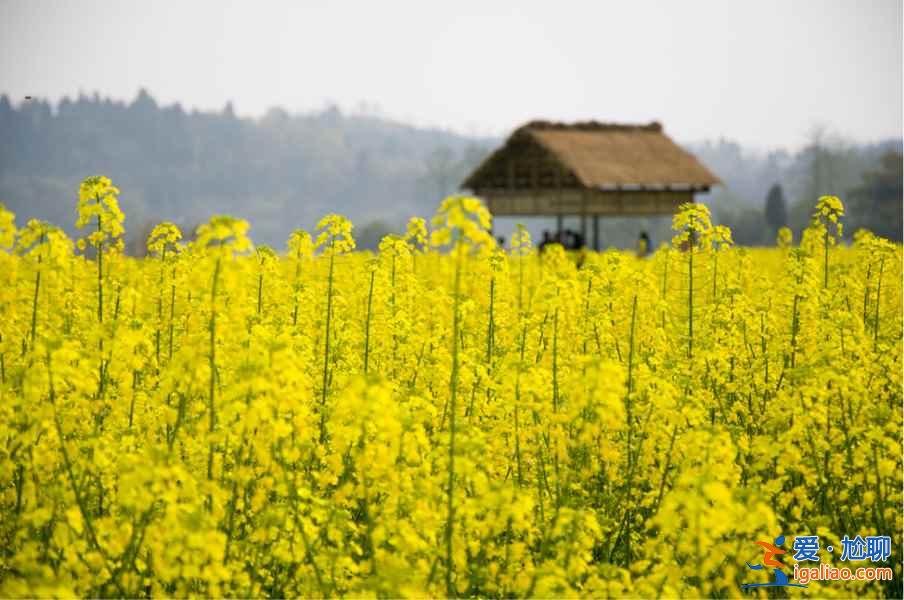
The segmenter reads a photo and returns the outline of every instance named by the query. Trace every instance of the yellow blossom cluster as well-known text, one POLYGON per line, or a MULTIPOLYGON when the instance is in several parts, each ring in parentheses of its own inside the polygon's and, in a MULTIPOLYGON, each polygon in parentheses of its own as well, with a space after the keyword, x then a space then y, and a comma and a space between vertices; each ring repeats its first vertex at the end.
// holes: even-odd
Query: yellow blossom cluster
POLYGON ((79 254, 61 230, 36 220, 17 230, 13 215, 0 207, 0 597, 453 597, 739 597, 744 583, 769 581, 767 573, 746 568, 764 560, 757 542, 787 536, 786 574, 794 536, 820 535, 822 561, 838 566, 842 536, 888 535, 893 545, 889 565, 896 581, 811 582, 807 594, 823 597, 898 596, 902 574, 902 247, 862 231, 849 246, 841 241, 842 201, 823 197, 799 246, 787 230, 773 250, 734 247, 729 229, 713 224, 705 207, 686 204, 674 218, 675 239, 645 259, 618 250, 573 256, 554 244, 539 253, 522 227, 505 248, 490 235, 491 216, 477 198, 448 197, 433 220, 412 219, 403 235, 385 237, 376 253, 355 251, 352 223, 337 214, 324 217, 313 234, 297 229, 283 253, 251 244, 248 222, 218 215, 191 235, 166 222, 152 230, 143 259, 118 253, 124 222, 109 178, 86 179, 79 193, 78 224, 89 228, 79 254))

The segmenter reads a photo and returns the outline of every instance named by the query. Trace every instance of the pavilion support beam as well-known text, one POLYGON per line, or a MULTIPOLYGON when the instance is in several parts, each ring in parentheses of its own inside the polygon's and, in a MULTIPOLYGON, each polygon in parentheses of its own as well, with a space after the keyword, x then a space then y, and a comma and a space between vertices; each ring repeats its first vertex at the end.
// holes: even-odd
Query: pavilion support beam
POLYGON ((563 214, 558 214, 556 223, 556 238, 557 240, 561 239, 561 235, 563 230, 563 214))
POLYGON ((599 227, 599 215, 593 215, 593 248, 596 252, 600 250, 599 227))
POLYGON ((580 214, 580 227, 581 243, 581 247, 587 247, 587 216, 584 214, 580 214))
POLYGON ((623 191, 619 190, 609 191, 593 190, 593 191, 545 189, 535 190, 506 190, 496 188, 478 190, 476 194, 485 199, 490 210, 495 216, 556 216, 575 215, 628 216, 633 215, 644 216, 673 215, 683 203, 693 201, 693 191, 623 191))

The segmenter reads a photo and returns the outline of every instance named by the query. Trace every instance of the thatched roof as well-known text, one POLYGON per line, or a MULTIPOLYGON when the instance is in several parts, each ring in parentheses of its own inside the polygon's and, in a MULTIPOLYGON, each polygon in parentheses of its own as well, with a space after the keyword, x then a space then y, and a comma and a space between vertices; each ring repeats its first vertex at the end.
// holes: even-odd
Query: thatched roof
POLYGON ((705 189, 721 182, 692 155, 677 145, 663 133, 661 124, 631 125, 590 122, 569 124, 533 121, 517 129, 502 146, 482 163, 461 186, 472 190, 549 188, 606 190, 611 189, 705 189))

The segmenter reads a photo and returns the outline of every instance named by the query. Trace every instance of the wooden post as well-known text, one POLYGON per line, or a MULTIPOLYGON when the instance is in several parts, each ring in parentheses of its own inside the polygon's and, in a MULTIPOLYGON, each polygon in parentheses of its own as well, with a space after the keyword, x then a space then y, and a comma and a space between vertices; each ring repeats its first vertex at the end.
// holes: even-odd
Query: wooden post
POLYGON ((599 226, 599 215, 593 215, 593 247, 595 251, 600 251, 599 226))
MULTIPOLYGON (((558 207, 561 207, 562 198, 561 172, 557 167, 555 174, 556 200, 558 207)), ((556 243, 561 243, 562 241, 563 216, 560 212, 557 216, 557 223, 555 239, 556 243)))
POLYGON ((582 213, 580 217, 580 224, 581 244, 582 248, 587 246, 587 221, 586 214, 582 213))

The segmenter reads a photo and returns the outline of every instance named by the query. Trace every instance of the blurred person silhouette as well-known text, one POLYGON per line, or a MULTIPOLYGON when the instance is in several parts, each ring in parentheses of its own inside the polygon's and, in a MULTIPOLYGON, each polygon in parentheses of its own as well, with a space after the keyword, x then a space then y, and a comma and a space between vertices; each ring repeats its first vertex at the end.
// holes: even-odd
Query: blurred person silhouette
POLYGON ((651 243, 649 235, 646 231, 641 231, 639 235, 637 247, 637 255, 642 258, 647 256, 651 251, 651 243))
POLYGON ((573 249, 578 250, 585 248, 585 241, 584 237, 581 232, 573 231, 573 241, 574 245, 573 249))
POLYGON ((539 250, 542 252, 546 246, 554 242, 553 238, 551 235, 549 230, 543 230, 542 234, 542 238, 538 246, 539 250))

